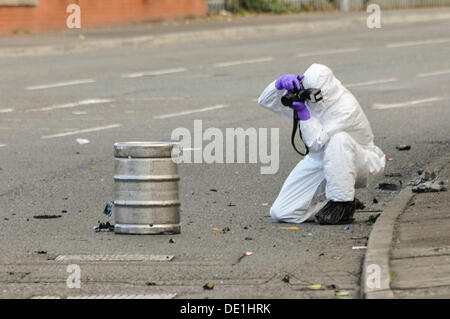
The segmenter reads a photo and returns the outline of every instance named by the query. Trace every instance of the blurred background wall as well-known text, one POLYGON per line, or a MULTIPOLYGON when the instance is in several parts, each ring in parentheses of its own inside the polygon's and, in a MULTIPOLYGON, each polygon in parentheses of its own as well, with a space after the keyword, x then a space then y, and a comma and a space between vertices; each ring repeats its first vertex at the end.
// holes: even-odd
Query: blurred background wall
POLYGON ((66 29, 66 21, 70 13, 66 13, 67 6, 71 4, 78 4, 81 8, 81 19, 82 27, 97 27, 145 21, 175 18, 201 16, 207 14, 207 8, 205 0, 0 0, 0 34, 4 34, 22 32, 30 32, 32 33, 46 31, 66 29))

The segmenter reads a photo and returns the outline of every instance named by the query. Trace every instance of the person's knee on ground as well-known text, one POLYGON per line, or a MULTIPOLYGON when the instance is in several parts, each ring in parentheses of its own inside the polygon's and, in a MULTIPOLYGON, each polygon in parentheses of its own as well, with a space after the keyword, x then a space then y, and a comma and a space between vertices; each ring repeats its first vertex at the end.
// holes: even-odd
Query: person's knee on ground
POLYGON ((315 216, 315 220, 318 224, 325 225, 329 225, 352 222, 354 213, 356 209, 355 200, 355 185, 357 174, 357 160, 356 143, 352 137, 346 132, 340 132, 331 136, 325 150, 324 165, 324 171, 327 182, 326 189, 326 197, 329 201, 315 216))

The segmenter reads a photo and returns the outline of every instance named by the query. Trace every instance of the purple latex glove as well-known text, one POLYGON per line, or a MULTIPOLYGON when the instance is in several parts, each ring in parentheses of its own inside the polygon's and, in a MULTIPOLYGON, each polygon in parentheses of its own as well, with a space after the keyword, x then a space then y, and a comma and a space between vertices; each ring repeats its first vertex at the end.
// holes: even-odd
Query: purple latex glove
MULTIPOLYGON (((290 91, 298 90, 300 87, 300 83, 299 79, 297 75, 287 74, 282 76, 276 81, 275 85, 277 89, 278 90, 282 90, 284 89, 290 91), (293 88, 295 84, 296 88, 293 88)), ((300 80, 301 80, 305 77, 303 76, 304 75, 300 76, 300 80)))
POLYGON ((304 103, 300 102, 293 102, 292 106, 290 108, 296 111, 298 115, 299 119, 305 121, 310 119, 310 113, 308 109, 304 103))

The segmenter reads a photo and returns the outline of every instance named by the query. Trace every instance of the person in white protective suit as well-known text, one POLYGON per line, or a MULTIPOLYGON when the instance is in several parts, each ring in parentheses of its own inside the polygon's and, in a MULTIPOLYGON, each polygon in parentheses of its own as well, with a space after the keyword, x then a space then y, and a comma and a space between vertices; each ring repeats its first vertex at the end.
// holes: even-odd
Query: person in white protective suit
POLYGON ((259 98, 258 103, 276 113, 292 118, 294 109, 300 120, 300 128, 305 145, 309 148, 309 153, 300 161, 287 178, 277 198, 271 207, 270 214, 276 221, 292 223, 301 223, 308 220, 314 220, 320 224, 337 224, 352 221, 355 210, 355 188, 366 187, 370 177, 383 173, 386 162, 385 154, 373 143, 374 137, 368 120, 356 99, 341 83, 327 66, 313 63, 305 72, 301 78, 294 75, 285 75, 270 84, 259 98), (299 80, 303 80, 304 89, 314 88, 322 90, 323 100, 314 103, 307 99, 305 103, 295 102, 291 108, 284 106, 281 102, 281 97, 299 85, 299 80))

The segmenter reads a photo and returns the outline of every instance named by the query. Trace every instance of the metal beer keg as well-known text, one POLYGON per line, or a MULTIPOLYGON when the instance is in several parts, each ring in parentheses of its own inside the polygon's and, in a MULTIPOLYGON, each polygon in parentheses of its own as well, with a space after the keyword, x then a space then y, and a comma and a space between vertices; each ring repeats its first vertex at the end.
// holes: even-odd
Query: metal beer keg
POLYGON ((115 168, 114 178, 115 192, 113 213, 115 220, 115 233, 122 234, 143 234, 180 233, 180 207, 178 183, 179 179, 177 164, 172 159, 172 150, 179 144, 170 142, 129 142, 114 144, 115 168))

